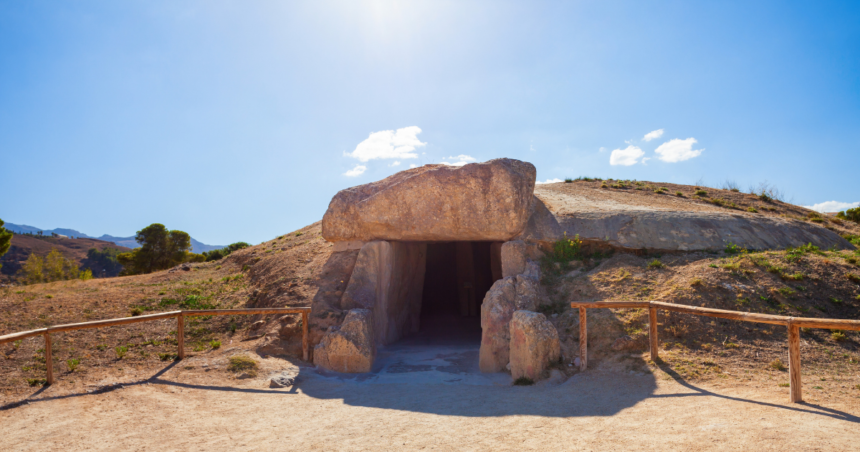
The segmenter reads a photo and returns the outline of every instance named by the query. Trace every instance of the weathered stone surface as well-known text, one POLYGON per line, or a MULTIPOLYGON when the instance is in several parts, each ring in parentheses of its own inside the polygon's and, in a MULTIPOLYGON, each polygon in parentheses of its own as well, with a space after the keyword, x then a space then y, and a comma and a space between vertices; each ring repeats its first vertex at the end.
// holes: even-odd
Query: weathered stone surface
POLYGON ((364 309, 354 309, 349 311, 340 327, 333 326, 323 337, 321 341, 314 349, 314 364, 329 370, 346 373, 359 373, 371 371, 376 353, 376 348, 373 338, 373 321, 371 311, 364 309))
POLYGON ((426 244, 379 241, 373 241, 364 245, 359 253, 350 279, 341 299, 341 309, 346 310, 358 308, 369 309, 372 313, 374 328, 374 341, 376 345, 389 344, 401 338, 404 334, 418 331, 426 258, 426 244))
POLYGON ((640 249, 673 251, 721 250, 730 242, 745 248, 759 250, 795 247, 809 243, 822 248, 852 249, 851 244, 834 232, 814 224, 798 220, 731 211, 649 210, 646 206, 622 205, 613 202, 595 203, 579 203, 578 195, 562 192, 547 186, 541 186, 535 190, 536 200, 532 203, 531 214, 526 227, 517 239, 528 241, 550 242, 561 239, 566 231, 569 237, 577 234, 585 242, 601 242, 616 248, 636 250, 640 249))
POLYGON ((510 352, 511 374, 514 379, 525 377, 535 381, 540 380, 549 364, 558 360, 561 352, 558 334, 555 328, 546 318, 543 314, 524 310, 519 310, 513 313, 510 325, 511 340, 510 345, 510 352))
POLYGON ((425 241, 462 240, 508 240, 520 233, 526 225, 531 209, 536 171, 532 164, 512 159, 497 159, 482 163, 469 164, 461 167, 442 165, 428 165, 403 171, 380 181, 343 190, 333 198, 323 219, 322 229, 323 237, 328 241, 374 240, 425 241))
POLYGON ((535 310, 538 304, 539 285, 537 280, 521 275, 504 278, 495 282, 485 297, 481 307, 482 340, 479 355, 479 366, 482 372, 498 372, 504 370, 510 359, 510 323, 513 313, 518 310, 535 310))
POLYGON ((520 240, 504 242, 501 247, 501 254, 502 276, 505 277, 515 276, 524 273, 526 269, 526 243, 520 240))

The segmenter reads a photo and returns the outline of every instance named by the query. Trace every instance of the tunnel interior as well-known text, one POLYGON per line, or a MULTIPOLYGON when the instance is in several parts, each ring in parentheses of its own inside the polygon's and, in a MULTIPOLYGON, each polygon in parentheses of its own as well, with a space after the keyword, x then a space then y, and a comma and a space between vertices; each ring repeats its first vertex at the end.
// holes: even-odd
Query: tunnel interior
POLYGON ((501 279, 500 243, 475 241, 473 242, 449 242, 431 243, 427 244, 426 265, 420 315, 419 336, 429 341, 481 341, 480 308, 483 298, 497 278, 501 279))

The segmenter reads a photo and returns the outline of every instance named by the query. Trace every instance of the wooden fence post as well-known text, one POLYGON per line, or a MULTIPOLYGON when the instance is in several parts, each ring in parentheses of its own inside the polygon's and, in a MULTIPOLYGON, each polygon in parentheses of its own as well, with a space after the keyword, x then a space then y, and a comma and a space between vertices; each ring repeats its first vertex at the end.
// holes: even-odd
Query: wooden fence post
POLYGON ((580 370, 583 371, 587 368, 587 325, 586 308, 580 306, 579 310, 580 328, 580 370))
POLYGON ((651 360, 655 362, 659 359, 658 342, 658 326, 657 311, 656 307, 650 306, 649 309, 649 331, 650 353, 651 360))
POLYGON ((180 360, 185 358, 184 341, 184 317, 182 313, 177 316, 177 331, 178 353, 178 357, 180 360))
POLYGON ((302 317, 302 336, 303 358, 304 362, 309 360, 309 343, 308 332, 309 328, 308 313, 305 311, 301 313, 302 317))
POLYGON ((45 355, 47 374, 46 378, 46 382, 49 386, 54 383, 53 365, 52 354, 52 346, 51 337, 49 333, 44 333, 45 347, 45 355))
POLYGON ((792 403, 798 403, 802 402, 801 372, 800 355, 800 337, 799 326, 795 325, 792 318, 788 324, 789 365, 790 383, 790 399, 792 403))

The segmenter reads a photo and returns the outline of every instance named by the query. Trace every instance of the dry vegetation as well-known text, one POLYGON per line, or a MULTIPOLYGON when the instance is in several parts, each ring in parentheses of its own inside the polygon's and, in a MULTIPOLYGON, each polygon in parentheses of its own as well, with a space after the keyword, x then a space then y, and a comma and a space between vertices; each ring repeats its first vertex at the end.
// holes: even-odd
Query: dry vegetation
MULTIPOLYGON (((0 334, 40 328, 45 326, 122 317, 183 309, 308 306, 316 290, 315 282, 325 261, 330 254, 330 245, 320 237, 320 225, 317 223, 262 244, 241 250, 220 261, 189 265, 187 272, 180 268, 144 275, 105 279, 62 281, 24 286, 8 286, 0 289, 0 334)), ((52 348, 58 387, 76 390, 99 381, 118 381, 130 375, 150 372, 162 368, 176 357, 176 320, 170 319, 121 326, 75 331, 54 335, 52 348)), ((214 316, 188 318, 185 327, 187 356, 206 354, 220 355, 234 353, 236 348, 255 349, 266 341, 267 326, 250 330, 260 318, 277 327, 289 321, 299 325, 292 316, 279 322, 276 316, 214 316)), ((45 382, 44 342, 40 336, 17 342, 0 345, 0 389, 5 400, 13 400, 17 394, 30 393, 45 382)), ((300 336, 292 337, 294 349, 300 349, 300 336)))
MULTIPOLYGON (((857 319, 860 314, 860 284, 852 275, 860 275, 857 251, 823 251, 806 248, 793 251, 694 253, 647 256, 621 254, 594 257, 566 264, 544 263, 544 280, 549 300, 542 308, 553 320, 559 330, 566 359, 572 360, 578 353, 578 315, 568 307, 570 301, 617 300, 653 300, 721 309, 805 317, 857 319)), ((649 362, 647 353, 648 313, 645 309, 589 310, 589 345, 595 365, 624 365, 628 370, 675 375, 688 380, 723 380, 727 383, 751 383, 778 388, 788 385, 786 328, 666 312, 659 313, 661 363, 649 362)), ((803 371, 806 393, 814 397, 860 396, 860 332, 803 329, 801 334, 803 371)))

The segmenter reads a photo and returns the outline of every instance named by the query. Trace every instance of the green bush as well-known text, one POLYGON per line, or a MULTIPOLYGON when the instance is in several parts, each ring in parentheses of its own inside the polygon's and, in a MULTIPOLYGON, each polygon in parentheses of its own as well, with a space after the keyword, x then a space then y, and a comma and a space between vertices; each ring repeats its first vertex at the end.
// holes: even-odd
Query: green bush
POLYGON ((229 358, 228 370, 234 372, 256 370, 258 365, 256 361, 249 357, 245 356, 237 355, 239 356, 233 356, 229 358))
POLYGON ((660 260, 655 258, 647 265, 647 268, 652 269, 660 269, 665 268, 665 266, 660 260))
POLYGON ((753 213, 758 213, 758 211, 755 207, 751 206, 749 207, 748 207, 747 211, 753 213))
POLYGON ((76 358, 71 358, 73 359, 68 359, 66 362, 70 372, 74 372, 78 367, 80 364, 80 360, 76 358))
POLYGON ((202 253, 205 257, 206 262, 211 261, 219 260, 227 256, 233 252, 251 246, 245 242, 237 242, 227 246, 223 248, 202 253))
POLYGON ((860 207, 849 209, 845 211, 841 211, 837 213, 836 217, 840 219, 847 220, 855 222, 860 223, 860 207))
POLYGON ((209 344, 212 349, 217 349, 221 347, 221 342, 217 340, 211 340, 209 344))
POLYGON ((568 238, 565 231, 564 237, 553 244, 553 257, 558 261, 569 261, 581 257, 581 252, 582 242, 580 239, 578 234, 572 239, 568 238))
POLYGON ((127 353, 128 351, 128 347, 126 346, 119 346, 115 348, 115 352, 118 359, 122 359, 127 353))
POLYGON ((696 189, 698 190, 694 191, 694 195, 698 196, 707 197, 708 195, 707 191, 700 189, 696 189))

